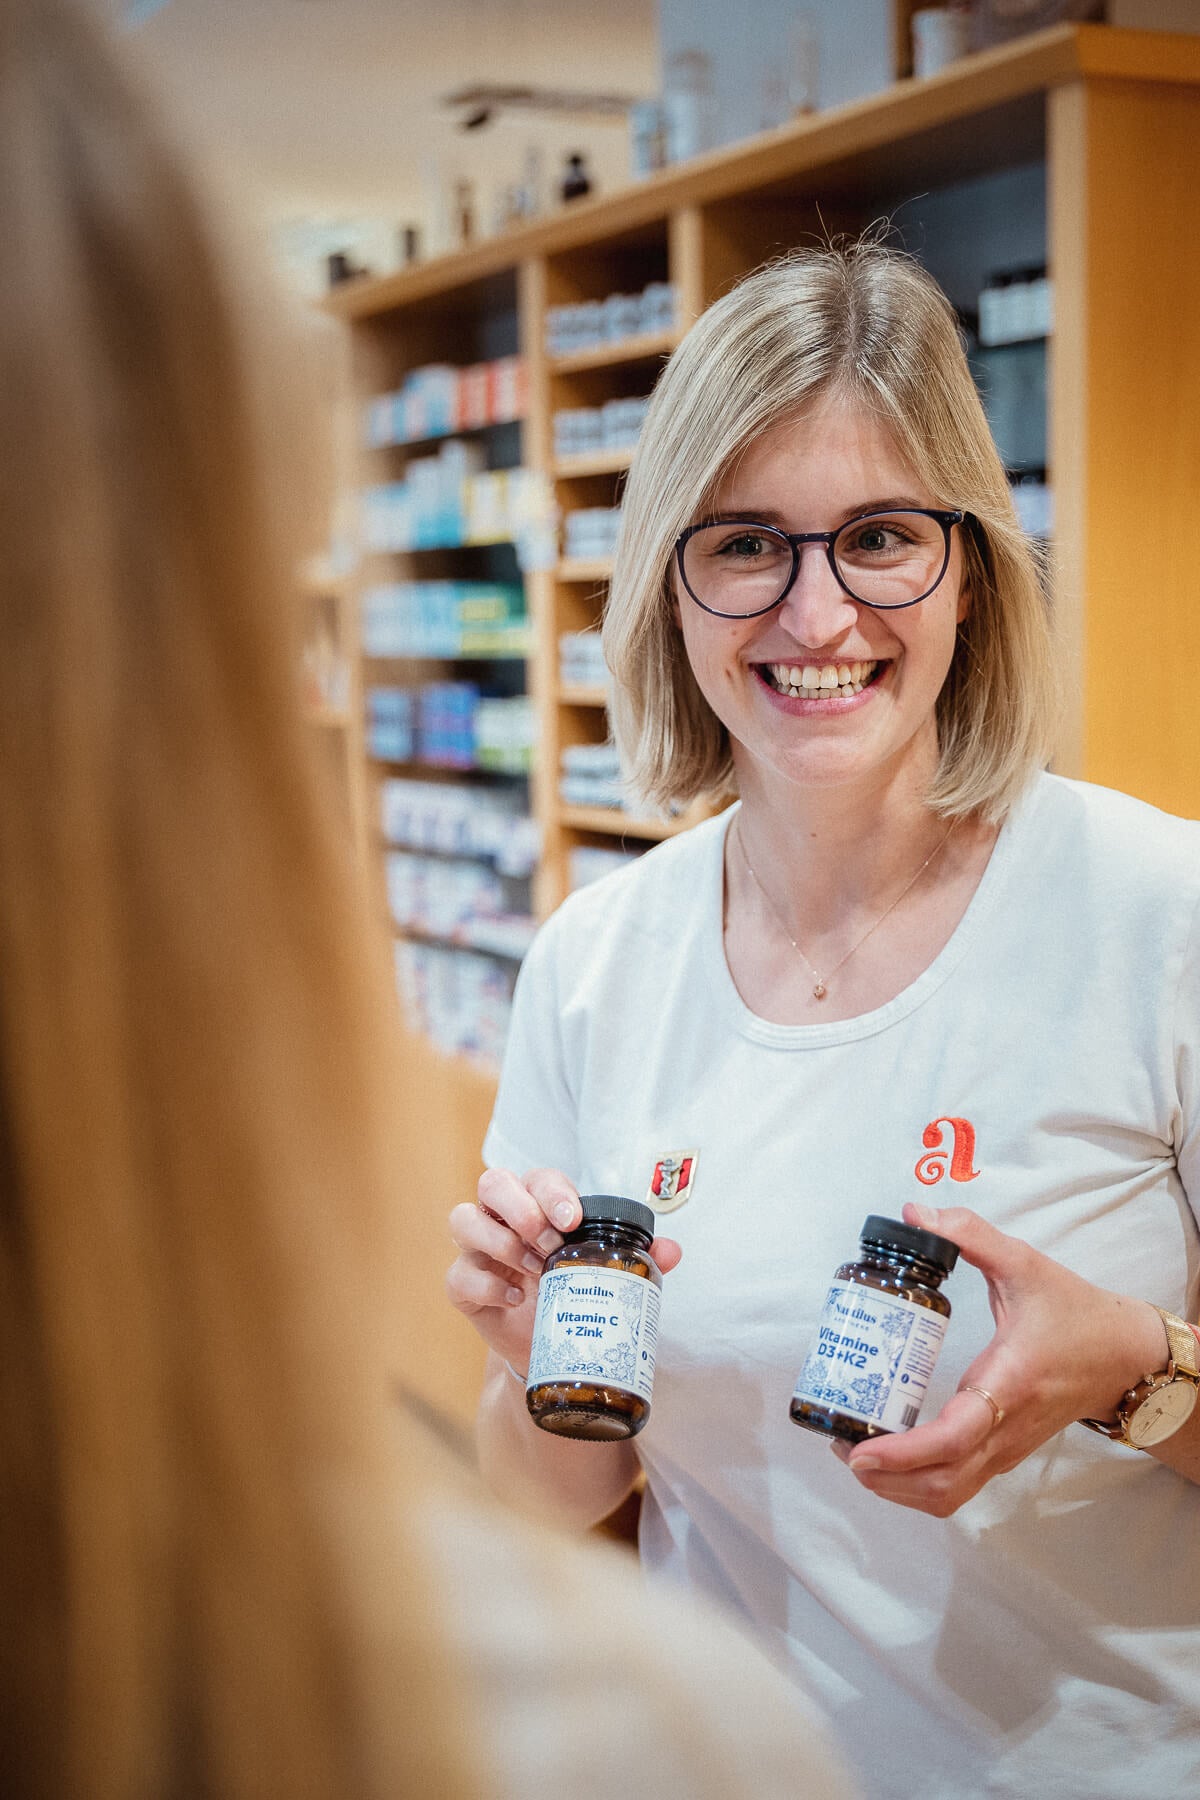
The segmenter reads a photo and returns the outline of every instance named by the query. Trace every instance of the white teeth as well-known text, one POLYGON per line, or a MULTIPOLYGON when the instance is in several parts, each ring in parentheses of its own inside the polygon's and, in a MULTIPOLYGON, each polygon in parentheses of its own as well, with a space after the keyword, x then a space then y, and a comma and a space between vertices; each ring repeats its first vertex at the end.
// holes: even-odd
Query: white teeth
POLYGON ((848 664, 806 665, 772 664, 766 666, 778 690, 793 697, 842 694, 847 695, 861 692, 878 666, 874 661, 862 661, 848 664))

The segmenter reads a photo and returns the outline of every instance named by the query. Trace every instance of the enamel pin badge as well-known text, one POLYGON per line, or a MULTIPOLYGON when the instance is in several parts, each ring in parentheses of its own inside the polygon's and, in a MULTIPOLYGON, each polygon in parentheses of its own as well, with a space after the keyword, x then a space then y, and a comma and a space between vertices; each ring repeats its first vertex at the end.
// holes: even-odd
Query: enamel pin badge
POLYGON ((646 1200, 656 1214, 672 1212, 685 1204, 691 1196, 695 1181, 698 1152, 693 1150, 669 1153, 655 1164, 646 1200))

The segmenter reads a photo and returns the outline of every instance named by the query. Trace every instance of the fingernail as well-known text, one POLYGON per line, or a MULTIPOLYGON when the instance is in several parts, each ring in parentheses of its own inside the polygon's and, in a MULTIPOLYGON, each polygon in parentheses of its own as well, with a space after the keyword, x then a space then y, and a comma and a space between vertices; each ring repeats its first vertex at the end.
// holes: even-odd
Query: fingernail
POLYGON ((563 1201, 555 1205, 552 1210, 552 1217, 557 1225, 564 1230, 571 1226, 575 1217, 575 1206, 571 1203, 563 1201))
POLYGON ((854 1458, 848 1465, 855 1474, 862 1474, 874 1472, 880 1469, 882 1465, 878 1458, 867 1456, 859 1458, 854 1458))
POLYGON ((928 1228, 936 1222, 937 1214, 931 1209, 918 1203, 910 1202, 909 1207, 910 1212, 915 1215, 923 1227, 928 1228))
POLYGON ((543 1259, 537 1256, 532 1252, 523 1252, 522 1257, 522 1265, 529 1273, 540 1276, 544 1265, 543 1259))
POLYGON ((558 1234, 551 1230, 546 1230, 536 1241, 537 1246, 541 1251, 543 1256, 547 1256, 559 1247, 561 1241, 558 1234))
POLYGON ((507 1300, 510 1305, 514 1307, 523 1303, 524 1297, 523 1290, 517 1287, 509 1287, 507 1291, 507 1300))

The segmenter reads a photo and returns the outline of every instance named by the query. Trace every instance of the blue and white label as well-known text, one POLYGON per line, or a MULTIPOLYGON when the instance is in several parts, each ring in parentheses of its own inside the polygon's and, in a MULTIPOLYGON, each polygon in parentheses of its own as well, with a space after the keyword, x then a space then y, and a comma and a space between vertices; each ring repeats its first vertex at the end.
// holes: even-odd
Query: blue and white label
POLYGON ((527 1389, 550 1381, 595 1381, 650 1402, 660 1307, 660 1292, 651 1280, 625 1271, 591 1265, 564 1265, 543 1276, 540 1281, 527 1389))
POLYGON ((819 1321, 817 1338, 800 1373, 793 1399, 834 1410, 888 1432, 904 1431, 914 1426, 946 1332, 947 1317, 911 1301, 851 1282, 833 1282, 819 1321))

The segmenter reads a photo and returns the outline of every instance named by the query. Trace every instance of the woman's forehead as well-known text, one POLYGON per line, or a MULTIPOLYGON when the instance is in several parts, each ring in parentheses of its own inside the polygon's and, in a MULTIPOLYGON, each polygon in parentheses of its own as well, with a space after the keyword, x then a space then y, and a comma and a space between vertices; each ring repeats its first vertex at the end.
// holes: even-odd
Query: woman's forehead
POLYGON ((881 492, 914 494, 925 487, 907 456, 901 451, 885 423, 867 407, 843 396, 829 396, 781 420, 744 446, 721 475, 713 499, 722 506, 779 485, 830 488, 863 484, 881 492))

